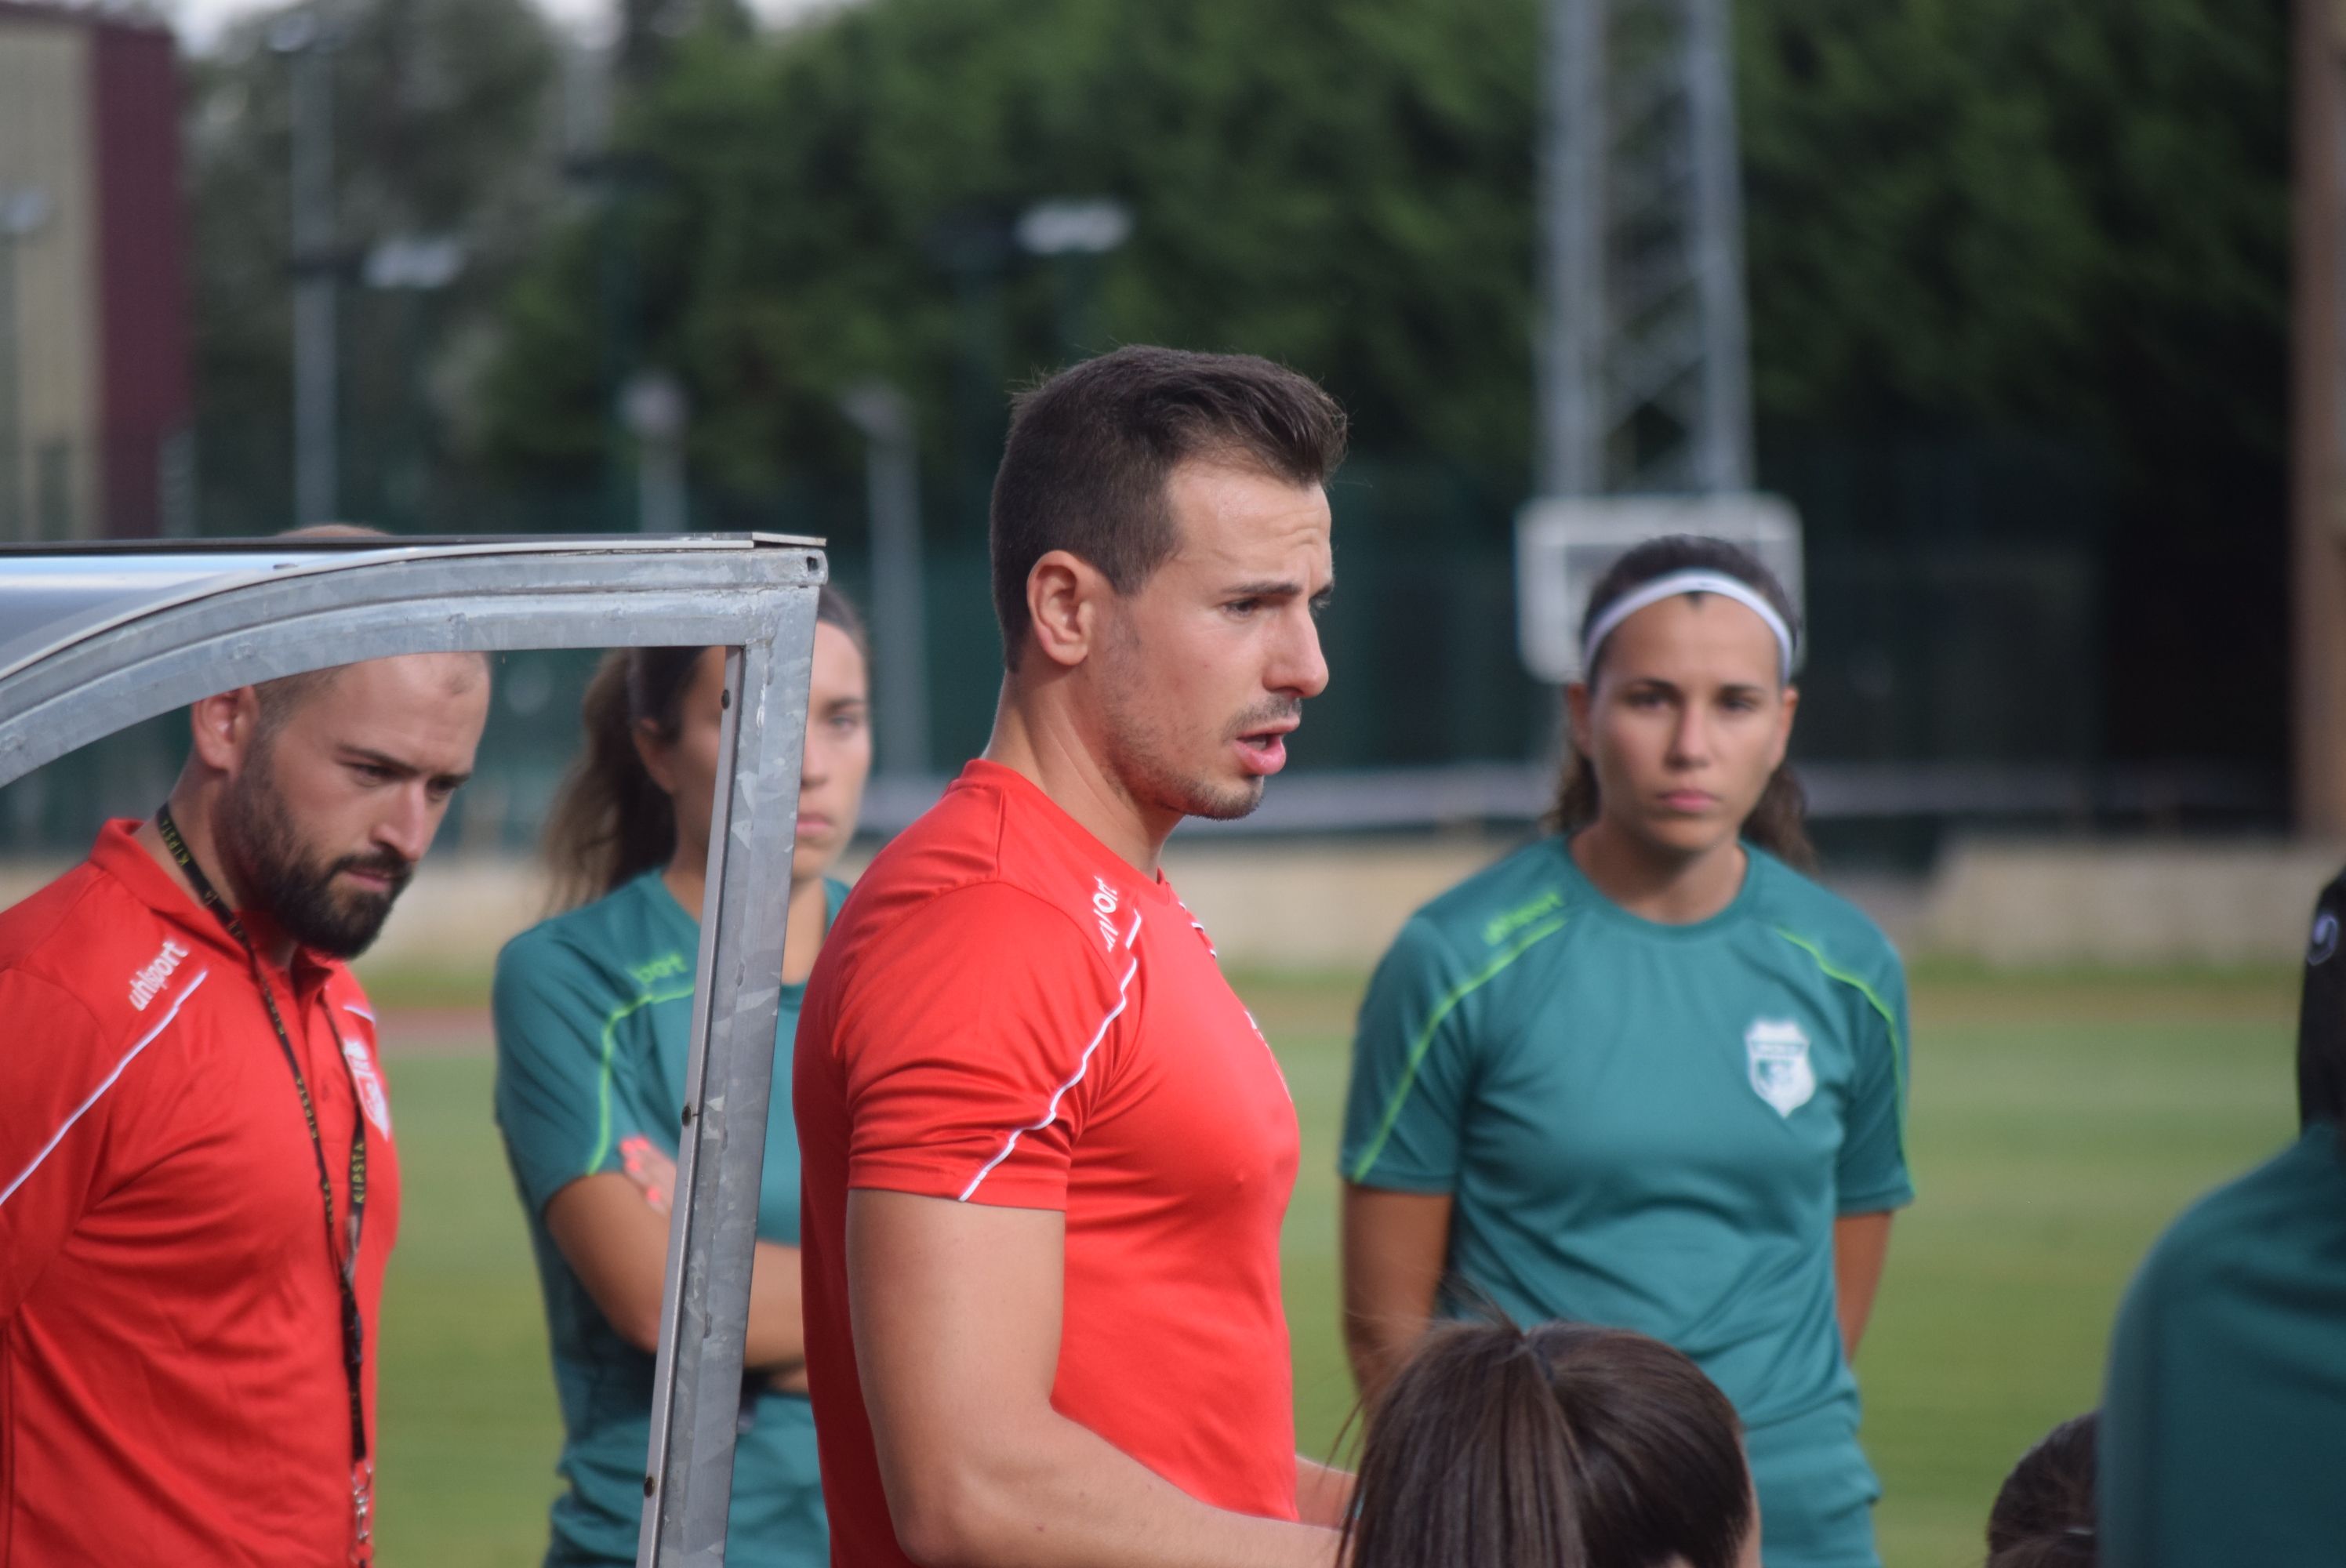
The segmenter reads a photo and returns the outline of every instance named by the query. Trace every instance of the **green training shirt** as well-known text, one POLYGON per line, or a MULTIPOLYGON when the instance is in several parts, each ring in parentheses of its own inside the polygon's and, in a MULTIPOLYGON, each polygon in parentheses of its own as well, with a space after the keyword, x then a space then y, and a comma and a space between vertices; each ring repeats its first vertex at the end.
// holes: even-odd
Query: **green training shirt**
POLYGON ((2346 1560, 2346 1155, 2337 1125, 2316 1121, 2281 1155, 2191 1207, 2153 1247, 2127 1291, 2114 1330, 2098 1441, 2102 1562, 2115 1568, 2181 1568, 2253 1563, 2258 1568, 2331 1568, 2346 1560))
POLYGON ((1363 1186, 1454 1197, 1444 1310, 1488 1300, 1521 1322, 1563 1318, 1644 1331, 1688 1352, 1733 1400, 1746 1424, 1770 1568, 1873 1568, 1871 1506, 1880 1489, 1857 1444, 1858 1391, 1839 1342, 1831 1237, 1836 1217, 1892 1209, 1912 1199, 1902 1144, 1907 1014, 1902 971, 1892 947, 1858 910, 1755 849, 1736 899, 1716 917, 1686 926, 1648 922, 1611 903, 1577 870, 1561 837, 1528 846, 1433 901, 1409 921, 1374 974, 1361 1013, 1341 1160, 1342 1176, 1363 1186))
MULTIPOLYGON (((652 871, 594 903, 543 921, 510 942, 496 960, 494 996, 497 1059, 495 1112, 525 1208, 544 1297, 566 1441, 558 1467, 569 1488, 554 1502, 547 1564, 631 1563, 635 1561, 648 1437, 655 1358, 632 1347, 610 1326, 546 1229, 545 1206, 560 1188, 586 1175, 623 1169, 621 1145, 638 1135, 675 1158, 684 1098, 687 1038, 700 929, 652 871)), ((745 1389, 728 1533, 728 1563, 813 1568, 830 1561, 811 1409, 804 1396, 772 1391, 759 1381, 745 1389)), ((790 1055, 803 986, 784 986, 760 1188, 759 1239, 796 1247, 800 1233, 800 1160, 790 1103, 790 1055)), ((847 890, 828 884, 834 916, 847 890)))

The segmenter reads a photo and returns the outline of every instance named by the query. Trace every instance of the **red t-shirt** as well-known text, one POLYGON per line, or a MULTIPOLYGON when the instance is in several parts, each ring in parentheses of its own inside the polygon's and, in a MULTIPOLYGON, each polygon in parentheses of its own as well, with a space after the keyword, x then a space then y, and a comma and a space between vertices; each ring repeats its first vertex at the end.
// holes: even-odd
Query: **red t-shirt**
POLYGON ((803 1260, 808 1363, 836 1563, 901 1564, 854 1361, 844 1256, 846 1194, 855 1187, 1066 1213, 1065 1312, 1054 1407, 1202 1502, 1254 1515, 1294 1519, 1296 1481, 1289 1340, 1280 1292, 1279 1235, 1299 1160, 1295 1112, 1272 1053, 1224 980, 1206 935, 1162 880, 1146 881, 1016 772, 980 760, 872 863, 829 933, 810 981, 797 1038, 794 1097, 803 1162, 803 1260))
MULTIPOLYGON (((89 859, 0 918, 0 1568, 87 1563, 328 1565, 345 1560, 352 1535, 350 1416, 339 1308, 311 1143, 293 1082, 240 946, 117 821, 105 828, 89 859)), ((272 980, 315 1104, 342 1230, 347 1235, 353 1079, 366 1105, 368 1186, 356 1286, 367 1334, 366 1411, 372 1431, 376 1307, 399 1217, 399 1178, 370 1008, 347 968, 306 952, 272 980)))

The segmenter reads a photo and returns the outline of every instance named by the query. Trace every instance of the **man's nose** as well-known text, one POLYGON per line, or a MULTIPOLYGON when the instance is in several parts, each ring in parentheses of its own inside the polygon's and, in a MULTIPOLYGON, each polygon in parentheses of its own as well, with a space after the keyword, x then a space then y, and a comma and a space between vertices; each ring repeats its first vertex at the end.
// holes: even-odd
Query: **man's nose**
POLYGON ((377 842, 397 853, 412 863, 420 860, 427 850, 449 802, 434 802, 422 784, 400 791, 393 810, 377 823, 375 837, 377 842))
POLYGON ((1302 697, 1313 697, 1325 689, 1331 676, 1323 653, 1318 622, 1306 608, 1299 614, 1295 634, 1286 640, 1281 665, 1270 684, 1274 689, 1293 691, 1302 697))

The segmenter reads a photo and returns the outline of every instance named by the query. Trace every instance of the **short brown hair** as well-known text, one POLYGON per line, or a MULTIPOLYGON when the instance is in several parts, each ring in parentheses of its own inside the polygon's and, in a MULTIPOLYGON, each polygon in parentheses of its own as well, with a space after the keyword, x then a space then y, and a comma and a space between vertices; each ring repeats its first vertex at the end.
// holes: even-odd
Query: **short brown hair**
POLYGON ((1477 1568, 1630 1568, 1679 1559, 1695 1568, 1732 1568, 1752 1524, 1752 1492, 1733 1405, 1687 1356, 1660 1341, 1632 1332, 1556 1320, 1524 1329, 1497 1317, 1440 1326, 1427 1335, 1369 1412, 1353 1512, 1345 1527, 1352 1568, 1413 1568, 1469 1563, 1477 1568))
POLYGON ((1198 459, 1225 459, 1300 486, 1324 484, 1342 458, 1347 436, 1346 416, 1331 397, 1310 379, 1260 357, 1129 346, 1069 367, 1015 399, 1010 432, 992 494, 990 537, 993 587, 1006 666, 1015 670, 1030 621, 1025 596, 1027 577, 1044 554, 1064 548, 1097 568, 1119 595, 1136 590, 1178 546, 1166 484, 1178 464, 1198 459))

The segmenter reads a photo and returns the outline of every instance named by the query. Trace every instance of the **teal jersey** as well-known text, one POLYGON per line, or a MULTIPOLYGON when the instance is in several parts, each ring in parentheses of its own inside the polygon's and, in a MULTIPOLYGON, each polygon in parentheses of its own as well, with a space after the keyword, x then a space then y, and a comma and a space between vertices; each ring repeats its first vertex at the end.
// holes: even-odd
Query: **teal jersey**
POLYGON ((2098 1441, 2102 1561, 2115 1568, 2166 1568, 2238 1563, 2265 1568, 2332 1568, 2346 1557, 2346 1153, 2338 1126, 2316 1121, 2279 1157, 2198 1201, 2156 1244, 2128 1289, 2113 1334, 2098 1441))
POLYGON ((1892 947, 1855 908, 1754 849, 1741 890, 1724 911, 1698 924, 1658 925, 1615 906, 1578 871, 1562 838, 1528 846, 1434 901, 1410 919, 1374 974, 1361 1013, 1341 1158, 1343 1177, 1363 1186, 1453 1197, 1444 1310, 1489 1302, 1522 1322, 1560 1318, 1639 1330, 1692 1356, 1733 1401, 1746 1424, 1770 1568, 1873 1568, 1871 1508, 1880 1488, 1857 1443, 1858 1398, 1836 1319, 1831 1229, 1837 1216, 1890 1210, 1912 1200, 1902 1139, 1907 1028, 1902 969, 1892 947))
MULTIPOLYGON (((554 1503, 547 1564, 632 1563, 635 1560, 648 1447, 655 1358, 629 1345, 609 1324, 546 1231, 544 1207, 565 1185, 593 1173, 622 1170, 621 1145, 640 1135, 674 1158, 684 1101, 687 1044, 700 930, 654 871, 580 909, 546 920, 513 940, 498 956, 493 992, 497 1059, 495 1112, 525 1209, 545 1302, 566 1440, 558 1468, 569 1487, 554 1503)), ((771 1390, 760 1382, 745 1389, 735 1461, 727 1552, 729 1563, 812 1568, 830 1560, 811 1408, 805 1397, 771 1390)), ((782 988, 778 1056, 769 1108, 757 1235, 762 1240, 796 1247, 800 1234, 800 1160, 790 1095, 790 1054, 803 987, 782 988)), ((830 908, 834 916, 847 890, 830 884, 830 908)))

